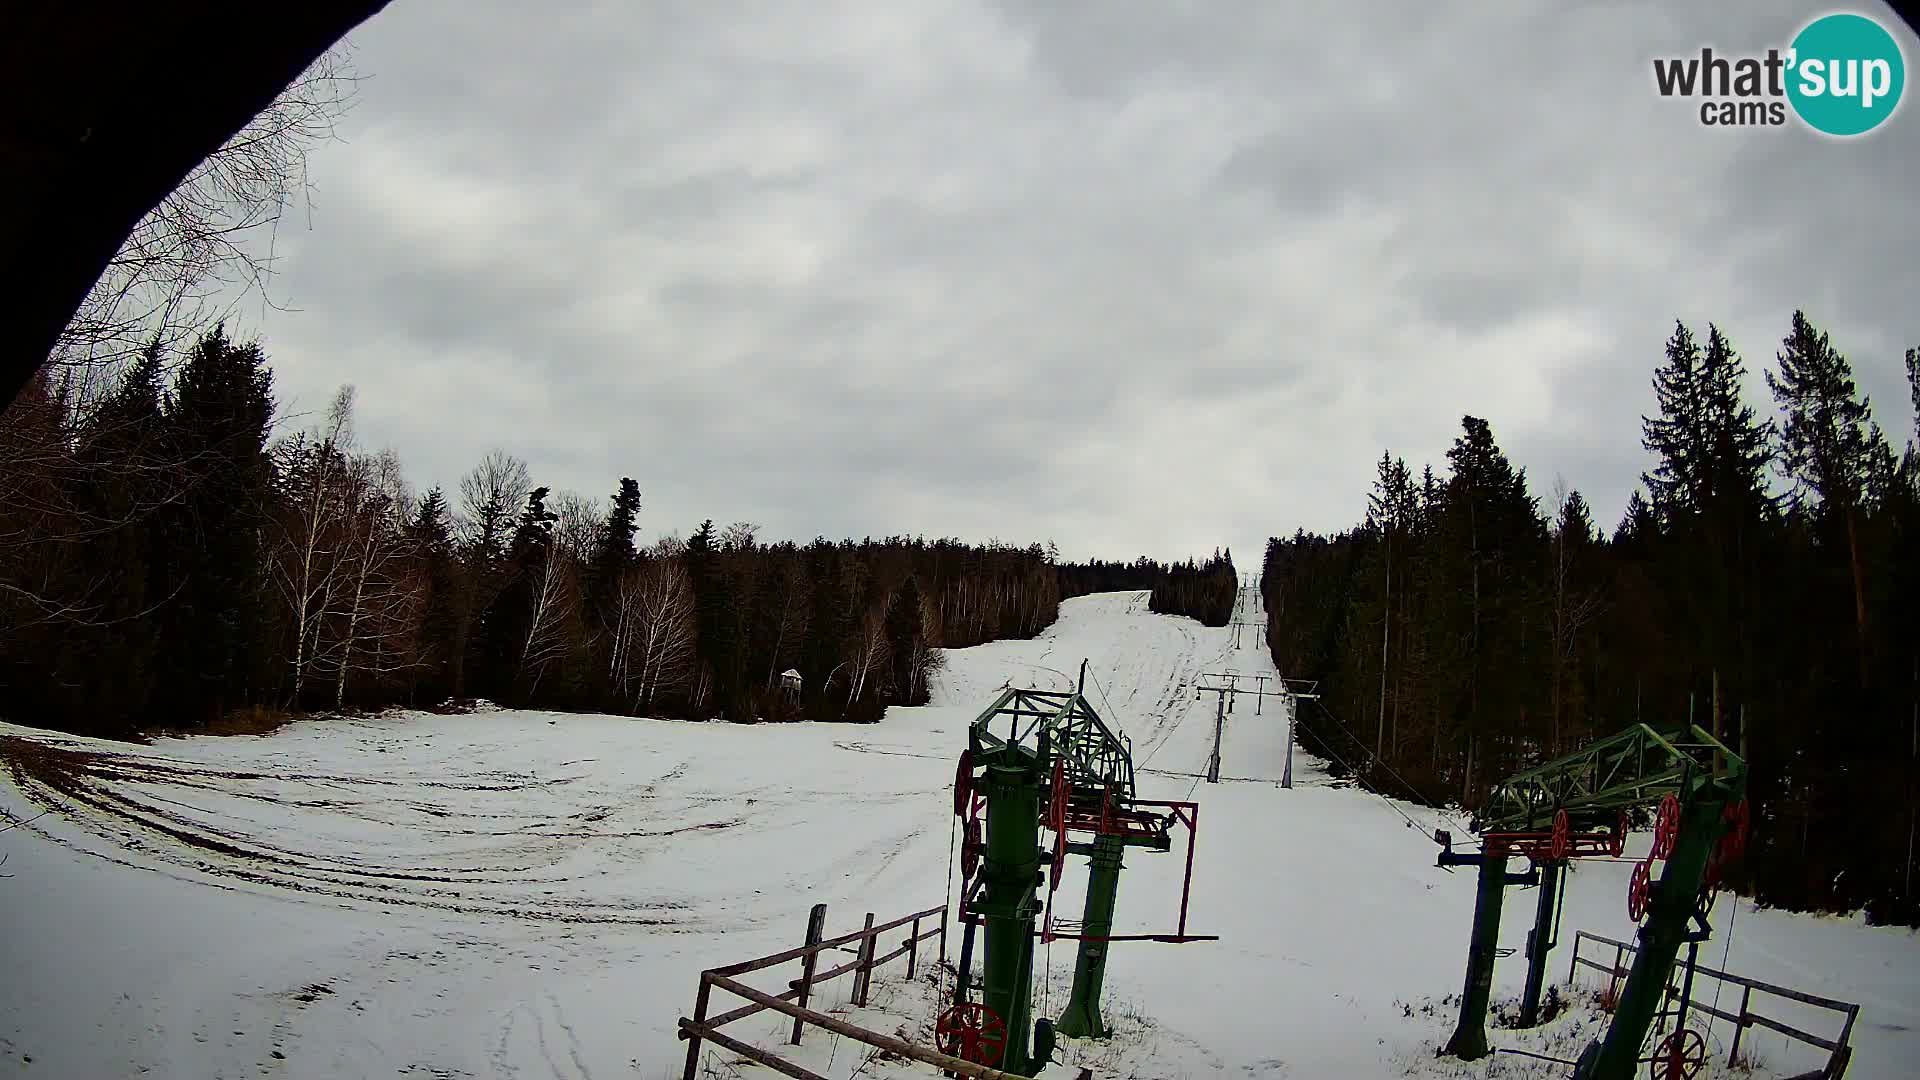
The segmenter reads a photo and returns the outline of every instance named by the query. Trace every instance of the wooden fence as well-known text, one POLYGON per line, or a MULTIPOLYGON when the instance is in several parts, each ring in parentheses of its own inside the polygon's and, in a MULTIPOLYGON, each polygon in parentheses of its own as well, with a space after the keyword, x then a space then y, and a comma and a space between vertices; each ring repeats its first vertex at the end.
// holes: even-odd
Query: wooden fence
POLYGON ((857 1008, 866 1006, 874 970, 905 955, 908 979, 913 977, 918 965, 921 941, 938 938, 938 963, 945 963, 947 912, 945 905, 920 911, 875 926, 873 913, 867 913, 862 930, 823 939, 826 904, 812 908, 803 945, 794 949, 701 972, 693 1016, 678 1019, 679 1037, 689 1042, 683 1080, 696 1080, 702 1043, 707 1041, 797 1080, 828 1080, 771 1052, 719 1032, 727 1024, 771 1009, 794 1019, 788 1043, 799 1046, 805 1026, 815 1026, 892 1053, 938 1067, 971 1080, 1021 1080, 1013 1075, 873 1032, 807 1007, 812 988, 848 973, 854 976, 852 1002, 857 1008), (770 994, 738 981, 737 976, 797 961, 801 971, 781 994, 770 994), (856 959, 824 971, 815 970, 820 953, 857 943, 856 959), (714 1016, 708 1016, 711 994, 715 987, 748 1003, 714 1016), (882 935, 908 927, 904 941, 891 951, 878 955, 882 935), (921 924, 937 919, 937 924, 923 932, 921 924))
MULTIPOLYGON (((1687 1010, 1701 1012, 1735 1025, 1728 1064, 1736 1063, 1742 1038, 1749 1027, 1760 1026, 1829 1052, 1827 1065, 1809 1076, 1824 1080, 1840 1080, 1851 1058, 1850 1036, 1860 1008, 1858 1004, 1822 997, 1697 965, 1694 972, 1742 989, 1737 1012, 1726 1012, 1709 1003, 1688 999, 1687 1010), (1837 1036, 1827 1039, 1753 1011, 1753 997, 1756 991, 1839 1014, 1843 1018, 1837 1036)), ((1576 931, 1567 983, 1572 985, 1577 968, 1585 966, 1608 974, 1610 999, 1629 972, 1626 962, 1637 946, 1584 931, 1576 931), (1581 956, 1582 941, 1613 948, 1612 964, 1581 956)), ((1681 992, 1670 984, 1666 989, 1666 1000, 1671 1005, 1681 992)))

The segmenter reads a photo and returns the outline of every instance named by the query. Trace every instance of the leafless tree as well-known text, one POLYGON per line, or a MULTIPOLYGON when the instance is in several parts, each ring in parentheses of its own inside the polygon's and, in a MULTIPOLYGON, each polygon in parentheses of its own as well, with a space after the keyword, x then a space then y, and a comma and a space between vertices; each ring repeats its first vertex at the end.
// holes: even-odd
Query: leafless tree
POLYGON ((749 551, 754 548, 760 526, 754 523, 742 521, 729 525, 721 535, 720 550, 726 552, 736 552, 749 551))
POLYGON ((853 652, 849 659, 851 671, 848 706, 861 697, 873 672, 886 669, 890 650, 885 629, 884 610, 874 610, 867 613, 852 644, 853 652))
POLYGON ((557 534, 544 545, 543 554, 537 564, 528 568, 533 604, 526 637, 520 651, 519 673, 531 694, 554 662, 562 658, 577 642, 576 625, 581 604, 576 560, 557 534))
POLYGON ((197 168, 135 227, 61 335, 49 361, 76 374, 76 387, 84 401, 95 399, 122 363, 153 343, 167 348, 224 316, 250 294, 272 304, 264 286, 273 266, 275 233, 287 209, 309 190, 306 168, 308 152, 335 135, 335 124, 351 107, 357 83, 344 45, 322 56, 261 113, 197 168))
POLYGON ((350 674, 358 672, 377 678, 405 668, 414 660, 414 649, 392 647, 397 640, 409 639, 417 627, 423 596, 421 580, 415 574, 405 533, 405 517, 413 502, 396 454, 386 451, 353 460, 345 507, 348 533, 344 547, 345 587, 339 590, 340 603, 333 612, 340 627, 334 696, 335 709, 343 706, 350 674))
POLYGON ((511 538, 515 517, 522 509, 533 488, 531 475, 525 462, 501 449, 488 451, 479 464, 462 478, 460 484, 462 513, 457 523, 460 540, 478 556, 477 562, 492 563, 502 557, 511 538))
POLYGON ((597 501, 570 491, 560 493, 550 500, 549 508, 555 515, 553 538, 579 564, 587 563, 598 548, 605 530, 607 510, 597 501))
POLYGON ((273 519, 271 575, 294 628, 290 702, 297 705, 304 693, 325 616, 334 605, 334 594, 344 566, 339 554, 343 505, 348 496, 350 478, 348 455, 352 453, 353 388, 345 385, 337 393, 323 427, 311 438, 304 432, 276 444, 271 450, 281 484, 278 512, 273 519))
POLYGON ((618 677, 638 712, 648 709, 661 693, 683 687, 694 669, 696 633, 695 606, 691 580, 680 557, 656 554, 624 574, 618 599, 628 643, 622 651, 626 659, 618 677))

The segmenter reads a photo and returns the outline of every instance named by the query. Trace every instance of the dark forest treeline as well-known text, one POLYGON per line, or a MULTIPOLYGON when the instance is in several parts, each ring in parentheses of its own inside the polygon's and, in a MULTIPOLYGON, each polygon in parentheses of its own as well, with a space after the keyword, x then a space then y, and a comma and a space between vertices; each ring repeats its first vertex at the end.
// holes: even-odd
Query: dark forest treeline
MULTIPOLYGON (((1762 901, 1798 908, 1870 911, 1876 918, 1913 923, 1920 915, 1913 876, 1920 705, 1920 450, 1902 434, 1902 455, 1875 423, 1844 356, 1798 312, 1766 378, 1778 413, 1769 420, 1743 398, 1744 363, 1716 327, 1702 341, 1678 325, 1654 378, 1657 410, 1643 421, 1642 443, 1656 461, 1610 538, 1597 528, 1579 492, 1556 493, 1544 509, 1483 420, 1467 416, 1440 475, 1383 454, 1365 522, 1332 538, 1302 533, 1269 542, 1263 577, 1272 654, 1283 673, 1321 679, 1328 712, 1302 710, 1303 737, 1353 764, 1381 789, 1472 806, 1501 777, 1640 720, 1663 728, 1692 719, 1744 755, 1752 766, 1756 832, 1742 884, 1762 901)), ((1920 352, 1908 351, 1905 367, 1920 414, 1920 352)))
POLYGON ((207 723, 243 709, 291 710, 490 699, 506 704, 696 718, 876 720, 888 704, 925 702, 938 649, 1034 635, 1054 621, 1061 597, 1102 589, 1151 587, 1167 570, 1154 562, 1061 564, 1048 548, 903 538, 763 544, 752 525, 701 523, 689 537, 635 549, 642 504, 638 483, 624 478, 604 503, 538 486, 523 461, 495 450, 461 480, 457 491, 412 494, 393 455, 364 451, 354 441, 352 392, 344 390, 317 428, 274 438, 272 378, 260 349, 212 333, 197 343, 172 377, 154 351, 111 392, 87 402, 43 373, 0 417, 0 697, 9 719, 100 735, 207 723))
POLYGON ((1226 626, 1231 619, 1239 586, 1238 574, 1233 565, 1230 550, 1224 555, 1218 549, 1206 561, 1197 564, 1192 560, 1169 566, 1152 587, 1150 609, 1157 613, 1190 616, 1209 626, 1226 626))
POLYGON ((1092 593, 1152 589, 1168 572, 1169 567, 1143 556, 1130 563, 1108 562, 1096 559, 1084 564, 1057 563, 1061 598, 1065 599, 1092 593))

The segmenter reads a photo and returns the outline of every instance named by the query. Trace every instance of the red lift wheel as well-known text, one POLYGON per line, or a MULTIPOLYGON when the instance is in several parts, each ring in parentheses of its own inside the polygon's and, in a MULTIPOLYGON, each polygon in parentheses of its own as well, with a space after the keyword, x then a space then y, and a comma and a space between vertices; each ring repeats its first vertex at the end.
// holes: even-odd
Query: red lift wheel
POLYGON ((1657 813, 1651 858, 1664 859, 1670 857, 1677 840, 1680 821, 1680 806, 1678 798, 1670 793, 1662 797, 1657 813))
POLYGON ((1722 841, 1724 859, 1730 862, 1739 859, 1744 853, 1749 835, 1751 814, 1749 803, 1745 798, 1728 806, 1723 816, 1729 827, 1722 841))
POLYGON ((1618 822, 1609 842, 1609 851, 1612 857, 1618 858, 1624 854, 1625 839, 1629 829, 1629 821, 1628 816, 1623 810, 1619 816, 1618 822))
POLYGON ((1703 1037, 1694 1030, 1682 1028, 1674 1031, 1658 1044, 1651 1061, 1651 1071, 1655 1080, 1692 1080, 1704 1066, 1706 1051, 1703 1037))
POLYGON ((984 846, 981 839, 979 818, 971 818, 966 821, 961 847, 961 866, 963 879, 971 880, 979 866, 984 846))
POLYGON ((1696 908, 1703 918, 1711 913, 1715 905, 1723 875, 1724 863, 1722 850, 1717 846, 1710 854, 1702 875, 1700 894, 1696 902, 1696 908))
POLYGON ((1651 860, 1637 863, 1630 879, 1628 895, 1628 910, 1631 918, 1637 925, 1645 916, 1650 896, 1651 885, 1650 870, 1651 860))
POLYGON ((1570 817, 1563 807, 1557 811, 1554 818, 1550 844, 1550 858, 1555 861, 1565 860, 1568 854, 1571 840, 1570 817))
POLYGON ((936 1043, 944 1053, 978 1064, 992 1066, 1002 1058, 1006 1036, 1006 1028, 1003 1019, 982 1003, 966 1002, 951 1007, 941 1014, 936 1023, 936 1043))
POLYGON ((973 766, 971 749, 961 751, 957 764, 954 794, 954 812, 956 816, 963 817, 967 815, 974 787, 973 766))

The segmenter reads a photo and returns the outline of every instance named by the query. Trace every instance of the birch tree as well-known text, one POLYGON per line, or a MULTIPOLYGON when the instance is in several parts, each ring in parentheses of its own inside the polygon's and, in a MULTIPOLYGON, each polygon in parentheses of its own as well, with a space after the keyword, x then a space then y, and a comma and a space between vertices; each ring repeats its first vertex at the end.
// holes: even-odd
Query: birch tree
POLYGON ((337 650, 334 708, 343 707, 350 675, 357 671, 376 679, 405 668, 412 660, 412 650, 391 648, 394 640, 403 639, 417 626, 422 599, 419 580, 413 573, 405 532, 406 514, 410 502, 398 458, 391 451, 354 460, 345 508, 349 533, 344 549, 343 587, 337 590, 342 601, 334 613, 341 629, 337 650))
POLYGON ((344 385, 336 394, 324 425, 311 439, 303 432, 275 447, 274 457, 280 485, 272 577, 294 631, 289 704, 296 707, 302 697, 313 662, 323 619, 333 606, 341 565, 338 550, 343 506, 349 486, 347 454, 352 450, 353 387, 344 385))

